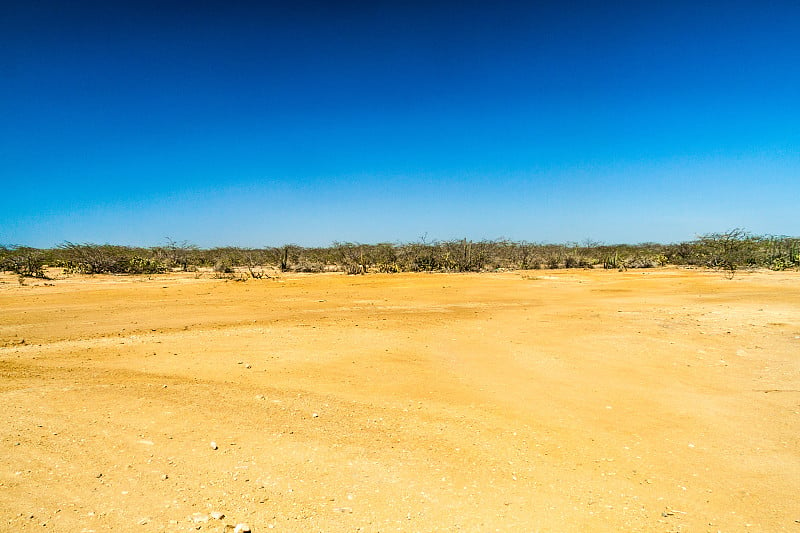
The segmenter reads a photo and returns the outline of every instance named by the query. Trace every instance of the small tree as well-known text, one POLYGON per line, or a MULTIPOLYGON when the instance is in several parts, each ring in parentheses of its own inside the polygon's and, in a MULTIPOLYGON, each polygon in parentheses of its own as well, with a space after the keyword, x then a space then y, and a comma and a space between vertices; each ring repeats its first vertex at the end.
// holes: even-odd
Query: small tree
POLYGON ((286 272, 292 269, 292 265, 298 261, 301 249, 299 246, 292 244, 286 244, 281 247, 273 248, 269 248, 264 251, 266 256, 265 259, 266 262, 275 266, 282 272, 286 272))
POLYGON ((701 236, 698 242, 700 253, 705 256, 707 266, 726 271, 728 278, 732 279, 739 268, 753 263, 754 240, 749 233, 739 227, 723 233, 714 233, 701 236))
POLYGON ((365 274, 367 271, 367 267, 364 261, 364 253, 363 246, 359 244, 347 243, 334 243, 334 247, 339 255, 339 260, 342 270, 349 275, 365 274))
POLYGON ((248 250, 244 250, 244 262, 252 279, 261 279, 265 277, 269 278, 269 277, 264 270, 263 266, 266 262, 265 254, 265 250, 246 249, 248 250))
POLYGON ((370 256, 369 262, 377 267, 379 272, 390 273, 400 272, 401 268, 398 263, 398 259, 396 251, 393 245, 389 243, 379 243, 371 248, 369 256, 370 256))
POLYGON ((199 249, 199 247, 185 240, 179 242, 167 237, 165 246, 162 248, 157 248, 155 251, 164 256, 164 262, 171 266, 179 267, 185 272, 189 270, 189 267, 192 263, 193 257, 199 249))
POLYGON ((47 279, 44 269, 45 261, 44 253, 40 250, 34 248, 23 246, 6 246, 0 245, 0 270, 12 272, 23 278, 28 277, 47 279))

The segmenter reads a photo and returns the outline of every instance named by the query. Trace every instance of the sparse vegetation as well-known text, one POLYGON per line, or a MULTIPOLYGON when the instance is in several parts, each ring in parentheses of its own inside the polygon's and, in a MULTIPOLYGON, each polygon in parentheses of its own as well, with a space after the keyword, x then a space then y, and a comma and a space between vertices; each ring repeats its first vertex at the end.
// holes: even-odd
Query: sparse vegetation
POLYGON ((5 271, 12 272, 18 275, 20 280, 20 284, 24 284, 24 278, 28 277, 45 279, 46 277, 44 270, 46 260, 44 251, 29 247, 23 246, 4 246, 0 245, 0 270, 5 271))
POLYGON ((167 267, 157 256, 152 248, 145 253, 141 250, 129 247, 107 244, 101 245, 89 243, 79 244, 65 242, 54 251, 55 262, 53 266, 62 267, 66 273, 99 274, 154 274, 166 272, 167 267))
POLYGON ((179 242, 167 237, 165 246, 160 247, 156 247, 152 249, 154 257, 169 268, 179 268, 183 271, 190 271, 192 266, 195 266, 198 258, 199 247, 185 240, 179 242))
POLYGON ((39 249, 23 246, 0 246, 0 269, 24 277, 45 278, 46 267, 61 267, 67 273, 96 274, 157 274, 173 269, 182 271, 211 270, 221 277, 237 274, 254 279, 269 278, 268 272, 315 272, 336 271, 351 274, 409 272, 479 272, 483 271, 601 267, 620 270, 657 267, 669 264, 712 268, 724 271, 731 279, 740 269, 763 268, 779 270, 800 268, 800 238, 781 236, 755 236, 739 228, 724 232, 704 234, 692 241, 670 244, 647 243, 610 245, 589 241, 583 243, 551 244, 494 240, 472 241, 468 239, 445 241, 430 241, 421 237, 417 242, 393 244, 334 243, 331 247, 304 247, 292 244, 254 249, 227 247, 203 249, 186 241, 179 242, 168 239, 165 245, 149 248, 139 248, 116 245, 66 242, 53 249, 39 249))
POLYGON ((348 243, 334 243, 333 247, 339 257, 338 263, 342 271, 350 275, 366 274, 368 268, 365 262, 364 249, 363 245, 348 243))
POLYGON ((729 278, 733 278, 739 268, 748 266, 752 267, 758 265, 757 255, 758 241, 742 229, 737 228, 724 233, 715 233, 704 235, 699 239, 695 248, 701 256, 707 267, 724 270, 729 278))

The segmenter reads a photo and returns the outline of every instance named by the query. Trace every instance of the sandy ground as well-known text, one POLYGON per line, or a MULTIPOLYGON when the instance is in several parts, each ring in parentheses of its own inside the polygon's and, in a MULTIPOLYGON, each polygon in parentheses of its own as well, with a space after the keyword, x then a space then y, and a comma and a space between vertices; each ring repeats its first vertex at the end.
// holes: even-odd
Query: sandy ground
POLYGON ((76 276, 21 286, 13 276, 0 277, 0 531, 229 531, 242 521, 257 531, 726 531, 800 532, 800 273, 740 273, 731 281, 718 272, 662 269, 643 271, 539 271, 494 274, 302 275, 238 282, 186 274, 151 277, 76 276))

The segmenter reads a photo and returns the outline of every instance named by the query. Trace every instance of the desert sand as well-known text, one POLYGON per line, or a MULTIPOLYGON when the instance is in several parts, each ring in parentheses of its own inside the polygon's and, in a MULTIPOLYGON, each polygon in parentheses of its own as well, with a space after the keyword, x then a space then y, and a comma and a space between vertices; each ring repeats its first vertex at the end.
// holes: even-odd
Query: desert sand
POLYGON ((0 530, 85 532, 226 531, 243 522, 256 531, 516 531, 799 532, 800 520, 800 272, 739 272, 732 281, 715 271, 667 268, 635 271, 570 270, 464 274, 282 275, 278 278, 235 282, 187 272, 156 276, 72 276, 20 285, 12 275, 0 279, 0 530))

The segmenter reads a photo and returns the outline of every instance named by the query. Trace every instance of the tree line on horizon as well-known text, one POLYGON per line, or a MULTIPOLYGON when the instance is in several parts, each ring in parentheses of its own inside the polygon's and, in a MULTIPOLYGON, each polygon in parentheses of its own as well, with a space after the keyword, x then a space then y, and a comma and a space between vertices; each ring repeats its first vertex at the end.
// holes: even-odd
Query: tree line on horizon
POLYGON ((217 247, 204 249, 186 241, 179 242, 168 239, 165 244, 149 248, 118 245, 65 242, 54 248, 42 249, 18 245, 0 245, 0 270, 24 277, 46 278, 46 267, 62 268, 66 274, 156 274, 171 271, 196 271, 210 268, 220 277, 233 274, 253 278, 269 277, 268 268, 284 272, 343 272, 349 274, 412 272, 471 272, 573 268, 635 269, 672 265, 694 266, 725 270, 731 277, 737 270, 745 268, 800 269, 800 237, 753 235, 739 228, 725 232, 705 234, 694 240, 672 244, 649 243, 612 245, 588 241, 583 243, 549 244, 502 240, 473 241, 468 239, 426 242, 365 244, 336 242, 327 247, 305 247, 293 244, 261 248, 217 247))

